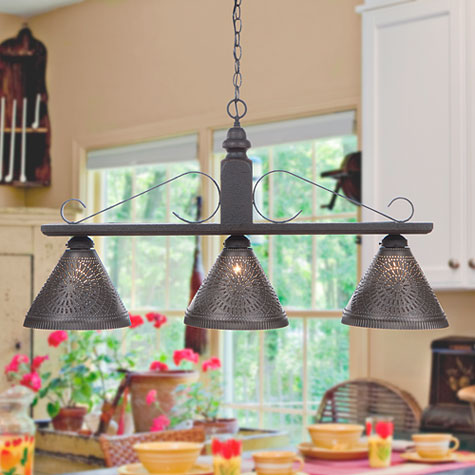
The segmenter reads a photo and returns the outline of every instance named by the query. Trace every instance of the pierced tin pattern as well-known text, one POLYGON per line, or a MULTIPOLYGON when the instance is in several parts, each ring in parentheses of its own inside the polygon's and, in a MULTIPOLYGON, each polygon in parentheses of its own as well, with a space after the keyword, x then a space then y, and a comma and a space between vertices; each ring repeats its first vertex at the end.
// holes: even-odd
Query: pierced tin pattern
POLYGON ((427 329, 444 328, 448 326, 445 314, 417 262, 408 248, 381 248, 359 284, 343 313, 342 323, 354 326, 373 328, 400 329, 427 329))
POLYGON ((242 330, 254 330, 280 328, 288 325, 288 320, 275 292, 268 280, 258 260, 251 249, 224 249, 218 258, 187 310, 185 316, 185 324, 203 328, 242 330))
POLYGON ((128 313, 113 285, 96 252, 91 250, 67 250, 63 255, 40 292, 34 301, 26 317, 24 326, 32 328, 45 329, 83 330, 120 328, 130 326, 128 313))

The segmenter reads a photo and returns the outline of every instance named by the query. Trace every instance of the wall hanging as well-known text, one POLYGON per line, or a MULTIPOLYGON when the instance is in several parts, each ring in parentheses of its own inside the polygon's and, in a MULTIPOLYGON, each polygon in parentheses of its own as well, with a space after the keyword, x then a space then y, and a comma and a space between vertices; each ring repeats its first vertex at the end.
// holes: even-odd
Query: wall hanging
POLYGON ((247 112, 247 104, 239 97, 242 80, 240 64, 242 54, 241 41, 241 0, 235 0, 232 14, 234 30, 234 73, 233 78, 234 96, 227 105, 227 112, 234 122, 223 145, 228 154, 221 162, 221 185, 212 177, 200 171, 184 173, 75 222, 65 219, 64 208, 69 201, 77 201, 86 207, 79 199, 69 199, 61 206, 61 215, 66 224, 51 224, 42 226, 43 233, 49 236, 73 236, 68 243, 68 248, 32 305, 26 317, 25 326, 33 328, 56 329, 89 329, 116 328, 130 325, 127 313, 93 248, 93 241, 87 236, 133 236, 228 235, 223 250, 186 311, 185 324, 200 328, 240 330, 261 330, 285 327, 289 323, 280 302, 251 248, 250 241, 245 235, 387 234, 378 253, 344 312, 342 323, 369 328, 410 329, 444 328, 448 325, 445 315, 429 285, 412 255, 402 234, 426 234, 432 231, 433 223, 409 223, 415 208, 407 198, 395 197, 388 206, 397 200, 405 200, 411 207, 410 217, 401 221, 288 170, 273 170, 263 175, 253 184, 252 163, 246 153, 251 145, 240 122, 247 112), (256 190, 264 179, 274 173, 284 173, 370 210, 386 218, 386 222, 335 223, 312 223, 292 222, 301 212, 286 220, 278 221, 267 218, 255 203, 256 190), (116 223, 82 224, 87 220, 159 187, 167 185, 190 173, 196 173, 206 177, 215 185, 219 198, 217 207, 209 217, 193 222, 172 214, 184 223, 170 224, 122 224, 116 223), (253 208, 266 222, 254 223, 253 208), (220 223, 207 223, 220 211, 220 223))
POLYGON ((49 185, 51 180, 50 157, 50 126, 47 108, 48 97, 46 88, 45 77, 47 52, 44 44, 34 38, 29 27, 23 27, 16 37, 0 43, 0 184, 22 187, 45 186, 49 185))

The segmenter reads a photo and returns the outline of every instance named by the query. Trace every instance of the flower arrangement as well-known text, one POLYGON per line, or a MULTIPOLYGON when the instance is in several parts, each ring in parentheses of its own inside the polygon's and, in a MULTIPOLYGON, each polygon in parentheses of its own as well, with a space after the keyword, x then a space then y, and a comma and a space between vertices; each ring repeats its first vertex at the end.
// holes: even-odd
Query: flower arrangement
POLYGON ((211 448, 213 456, 213 466, 215 475, 237 475, 241 473, 241 463, 242 441, 234 439, 229 439, 225 441, 221 441, 217 439, 212 440, 211 448))

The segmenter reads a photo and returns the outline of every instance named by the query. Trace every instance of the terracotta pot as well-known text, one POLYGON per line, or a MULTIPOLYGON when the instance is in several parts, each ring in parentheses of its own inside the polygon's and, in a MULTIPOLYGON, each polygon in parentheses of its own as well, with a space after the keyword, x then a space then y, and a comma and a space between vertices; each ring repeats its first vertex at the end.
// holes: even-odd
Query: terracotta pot
POLYGON ((87 410, 85 407, 67 407, 65 408, 61 408, 59 412, 52 420, 52 424, 55 430, 59 431, 78 432, 82 427, 87 410))
POLYGON ((237 433, 239 429, 238 420, 235 418, 221 418, 223 419, 209 420, 197 420, 193 421, 193 427, 200 427, 204 429, 206 435, 221 434, 233 434, 237 433))
POLYGON ((131 377, 130 388, 132 411, 136 432, 148 432, 154 418, 162 414, 169 416, 172 409, 175 403, 175 398, 174 391, 177 386, 183 384, 190 384, 198 380, 199 374, 197 371, 191 371, 177 370, 175 371, 154 371, 139 373, 132 373, 131 377), (159 408, 154 405, 146 405, 146 396, 150 390, 156 390, 159 408))

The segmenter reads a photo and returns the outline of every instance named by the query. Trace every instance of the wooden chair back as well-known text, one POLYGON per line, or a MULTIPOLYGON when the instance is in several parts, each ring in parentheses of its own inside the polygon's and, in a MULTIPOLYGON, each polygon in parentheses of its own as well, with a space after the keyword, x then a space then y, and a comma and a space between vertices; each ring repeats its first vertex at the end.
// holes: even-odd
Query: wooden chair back
POLYGON ((202 428, 193 428, 186 430, 172 430, 156 432, 137 433, 133 434, 116 436, 101 435, 99 440, 104 456, 107 467, 112 467, 139 462, 133 447, 135 444, 143 442, 166 441, 178 441, 197 442, 204 443, 205 439, 205 434, 202 428))
POLYGON ((316 417, 316 423, 332 422, 365 424, 366 417, 373 415, 389 415, 394 417, 395 433, 406 433, 417 432, 420 426, 422 410, 412 395, 387 382, 375 379, 362 378, 345 381, 327 390, 319 406, 316 417))

